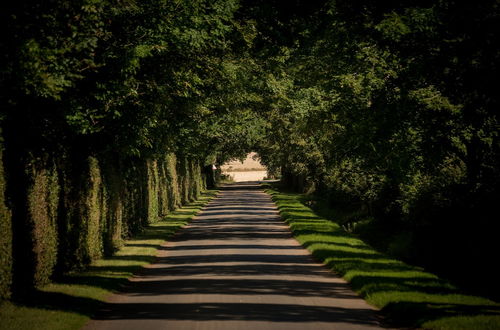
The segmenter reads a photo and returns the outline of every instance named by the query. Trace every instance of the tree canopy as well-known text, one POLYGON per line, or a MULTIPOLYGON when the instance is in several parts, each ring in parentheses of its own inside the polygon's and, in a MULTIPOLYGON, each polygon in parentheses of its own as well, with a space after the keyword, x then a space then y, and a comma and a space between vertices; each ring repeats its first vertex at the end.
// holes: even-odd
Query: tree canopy
MULTIPOLYGON (((489 216, 500 197, 500 156, 499 122, 500 5, 495 0, 477 2, 437 1, 394 1, 168 0, 65 0, 37 1, 4 1, 1 8, 2 40, 0 45, 2 124, 7 143, 35 156, 75 146, 92 154, 112 154, 127 158, 149 158, 172 152, 198 159, 204 164, 221 163, 257 150, 263 163, 275 172, 280 171, 284 182, 301 190, 321 192, 333 204, 347 204, 360 210, 346 222, 358 222, 360 215, 426 237, 437 228, 451 228, 465 238, 465 226, 473 226, 478 236, 498 227, 497 220, 489 216)), ((484 251, 491 247, 486 239, 479 248, 484 251)))

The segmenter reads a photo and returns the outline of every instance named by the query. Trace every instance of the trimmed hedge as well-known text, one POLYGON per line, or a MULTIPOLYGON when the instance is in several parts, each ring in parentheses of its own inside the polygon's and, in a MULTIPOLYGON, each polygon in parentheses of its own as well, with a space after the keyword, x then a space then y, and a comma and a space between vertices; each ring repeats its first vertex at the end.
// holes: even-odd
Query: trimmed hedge
MULTIPOLYGON (((195 159, 168 154, 156 159, 124 159, 90 155, 74 150, 59 154, 45 155, 45 159, 32 157, 16 159, 13 163, 26 165, 17 173, 23 181, 15 199, 17 225, 13 235, 1 235, 1 298, 8 298, 11 286, 12 269, 15 275, 15 290, 20 294, 50 282, 51 278, 70 271, 82 269, 97 259, 113 253, 123 244, 123 239, 140 231, 149 224, 155 222, 181 205, 197 198, 204 186, 199 162, 195 159), (16 238, 12 249, 10 236, 16 238), (15 257, 11 259, 11 248, 15 257)), ((1 219, 2 233, 10 233, 10 212, 2 207, 1 219)), ((5 204, 4 185, 2 180, 0 203, 5 204)), ((0 171, 0 179, 5 178, 0 171)))
POLYGON ((124 239, 143 230, 149 224, 157 221, 181 205, 197 198, 203 187, 201 170, 198 160, 169 153, 156 158, 143 159, 131 157, 126 158, 116 154, 91 154, 91 147, 60 144, 55 148, 46 150, 30 143, 5 145, 5 152, 0 149, 0 237, 0 299, 8 299, 13 293, 20 298, 33 289, 46 284, 53 278, 71 271, 83 269, 97 259, 111 255, 122 245, 124 239), (8 200, 10 209, 5 206, 8 200))
POLYGON ((28 190, 28 198, 27 229, 30 230, 31 242, 31 247, 25 247, 31 249, 31 265, 32 270, 30 287, 37 287, 46 284, 50 281, 50 277, 56 264, 58 247, 57 234, 57 220, 59 196, 59 184, 56 170, 54 164, 37 164, 28 175, 33 179, 32 183, 28 190))
POLYGON ((3 163, 3 140, 1 136, 1 130, 0 132, 0 234, 0 300, 9 298, 11 293, 10 289, 12 282, 12 232, 11 213, 6 204, 5 193, 6 187, 3 163))
POLYGON ((167 188, 167 192, 169 197, 168 204, 170 210, 174 210, 181 205, 181 201, 179 189, 179 177, 177 173, 177 156, 173 153, 169 153, 164 156, 164 167, 167 183, 168 181, 167 188))
POLYGON ((86 263, 88 263, 103 256, 103 244, 101 232, 107 211, 107 206, 105 202, 106 196, 106 191, 103 182, 99 163, 97 159, 93 157, 88 157, 88 178, 87 185, 83 193, 81 208, 80 228, 81 232, 79 248, 83 250, 80 252, 86 263))
POLYGON ((148 213, 148 209, 146 206, 147 198, 145 197, 147 190, 147 184, 145 183, 147 180, 145 162, 138 160, 125 162, 122 166, 122 170, 119 172, 124 186, 123 200, 122 229, 122 237, 129 237, 134 233, 141 231, 143 227, 147 224, 148 213))
POLYGON ((124 219, 124 183, 119 173, 119 169, 117 165, 112 165, 107 162, 102 171, 103 177, 103 184, 106 189, 106 200, 107 208, 106 221, 103 227, 103 231, 102 235, 104 255, 110 256, 121 247, 123 246, 124 226, 123 227, 124 219))
POLYGON ((178 157, 177 160, 178 185, 178 186, 180 197, 181 204, 185 204, 185 203, 189 202, 189 172, 188 163, 185 157, 178 157))
POLYGON ((168 183, 168 179, 166 171, 167 171, 166 167, 165 158, 161 158, 157 160, 158 168, 158 177, 159 181, 158 188, 158 213, 161 218, 165 216, 170 212, 169 206, 168 183))
POLYGON ((146 163, 147 173, 147 219, 148 224, 156 222, 159 220, 159 212, 160 214, 159 205, 159 181, 158 164, 156 160, 147 159, 146 163))
POLYGON ((204 187, 204 182, 203 177, 201 172, 201 168, 198 161, 191 159, 188 164, 190 173, 189 178, 190 178, 189 183, 190 187, 189 188, 189 200, 195 200, 200 196, 201 192, 204 187))

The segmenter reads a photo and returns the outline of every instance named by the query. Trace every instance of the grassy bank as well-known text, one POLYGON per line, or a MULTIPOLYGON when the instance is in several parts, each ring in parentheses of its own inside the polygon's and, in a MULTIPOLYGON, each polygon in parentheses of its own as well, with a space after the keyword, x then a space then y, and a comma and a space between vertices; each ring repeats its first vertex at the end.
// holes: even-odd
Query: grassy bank
MULTIPOLYGON (((314 256, 347 280, 355 291, 365 298, 369 303, 379 308, 389 326, 402 327, 418 327, 430 329, 500 329, 500 304, 484 298, 463 294, 450 283, 420 268, 408 265, 378 252, 364 242, 343 230, 338 224, 320 217, 302 203, 300 194, 280 192, 269 185, 267 191, 279 207, 281 215, 289 225, 296 239, 312 252, 314 256)), ((464 259, 464 268, 468 262, 464 259)))
POLYGON ((5 302, 0 305, 0 329, 14 330, 19 329, 78 329, 85 324, 96 311, 108 295, 120 288, 130 277, 144 266, 154 261, 157 250, 163 243, 181 227, 187 223, 209 200, 215 196, 216 191, 207 191, 197 200, 171 213, 159 222, 151 224, 143 233, 125 242, 124 246, 111 258, 96 260, 87 271, 72 274, 42 288, 34 293, 30 300, 17 303, 5 302))

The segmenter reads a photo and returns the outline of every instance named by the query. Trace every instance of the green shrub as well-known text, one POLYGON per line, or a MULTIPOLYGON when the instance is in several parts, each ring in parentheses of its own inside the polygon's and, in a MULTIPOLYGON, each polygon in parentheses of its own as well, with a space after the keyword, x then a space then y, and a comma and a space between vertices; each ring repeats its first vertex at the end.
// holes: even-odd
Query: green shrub
POLYGON ((3 141, 0 134, 0 234, 0 300, 5 299, 10 297, 10 290, 12 282, 12 232, 11 213, 6 204, 5 195, 5 181, 3 161, 3 141))
POLYGON ((131 161, 122 166, 123 170, 121 174, 124 178, 123 211, 122 233, 123 237, 129 237, 134 233, 139 232, 147 223, 147 215, 146 199, 143 197, 147 187, 145 171, 146 173, 145 163, 141 161, 131 161))
POLYGON ((415 252, 414 249, 414 244, 415 244, 412 232, 400 232, 391 240, 388 246, 387 251, 389 255, 405 261, 408 260, 413 260, 415 252))
POLYGON ((188 162, 189 172, 190 172, 189 176, 190 180, 189 185, 189 200, 193 201, 193 200, 197 199, 201 192, 203 183, 202 184, 201 170, 200 166, 197 160, 191 158, 188 162))
POLYGON ((102 256, 103 250, 103 246, 101 233, 102 227, 106 214, 105 195, 105 191, 102 180, 101 172, 98 160, 93 157, 89 157, 88 162, 88 181, 86 189, 82 195, 82 216, 80 220, 83 227, 81 242, 82 253, 88 261, 88 263, 102 256))
POLYGON ((147 219, 148 223, 153 223, 158 221, 159 211, 159 184, 158 165, 156 160, 150 159, 146 161, 147 176, 147 219))
MULTIPOLYGON (((60 275, 70 271, 83 269, 95 260, 105 255, 112 255, 123 243, 123 239, 142 230, 150 223, 157 221, 161 216, 200 195, 202 188, 202 179, 199 164, 195 161, 183 157, 178 160, 174 154, 168 154, 158 160, 122 159, 111 160, 108 156, 98 158, 81 154, 74 149, 56 157, 52 161, 42 160, 33 161, 29 170, 19 170, 26 182, 20 190, 18 204, 18 217, 21 221, 17 228, 20 238, 16 247, 20 261, 16 267, 16 287, 24 288, 37 287, 48 283, 54 274, 60 275)), ((2 260, 1 298, 8 297, 12 279, 11 235, 1 235, 2 260)), ((3 233, 12 232, 8 209, 2 208, 1 228, 3 233)), ((4 203, 4 184, 2 180, 0 188, 0 203, 4 203)), ((0 180, 4 178, 0 171, 0 180)))
POLYGON ((57 271, 59 275, 68 271, 82 268, 90 261, 84 252, 85 241, 81 237, 86 237, 87 233, 86 226, 82 223, 86 218, 83 196, 88 189, 89 179, 89 164, 88 157, 75 151, 74 152, 68 151, 67 154, 59 159, 58 166, 60 174, 61 191, 61 206, 60 215, 58 219, 58 237, 59 245, 57 271))
POLYGON ((115 252, 123 245, 123 241, 122 237, 123 233, 123 216, 124 212, 123 201, 123 180, 117 167, 107 164, 107 166, 103 167, 103 173, 104 183, 107 193, 107 198, 106 202, 107 208, 106 222, 102 234, 104 254, 108 256, 115 252))
POLYGON ((197 199, 200 195, 202 191, 206 189, 205 183, 206 181, 203 176, 202 172, 202 168, 199 163, 198 160, 195 164, 195 168, 196 186, 196 197, 197 199))
POLYGON ((165 170, 166 178, 168 186, 167 187, 169 199, 169 209, 174 210, 181 205, 180 194, 177 170, 177 159, 176 155, 172 153, 165 154, 165 170))
POLYGON ((169 205, 168 186, 167 169, 167 165, 165 157, 161 157, 161 158, 157 160, 158 164, 158 174, 159 178, 158 193, 158 202, 159 214, 161 217, 166 216, 169 212, 169 205))
POLYGON ((30 230, 30 238, 31 246, 26 248, 30 248, 32 254, 31 267, 32 271, 29 286, 37 287, 48 283, 57 260, 57 250, 58 246, 57 235, 57 220, 60 188, 56 170, 54 165, 40 164, 32 169, 29 174, 33 180, 28 190, 28 206, 27 223, 30 230))
POLYGON ((177 157, 177 166, 178 180, 180 196, 180 201, 182 205, 190 201, 189 191, 190 189, 189 184, 190 180, 189 165, 186 157, 177 157))
POLYGON ((60 230, 61 240, 66 240, 64 246, 67 251, 61 251, 66 255, 61 262, 63 271, 81 269, 103 255, 103 232, 106 226, 107 208, 107 192, 104 185, 100 165, 97 159, 92 156, 80 161, 83 161, 82 167, 72 162, 78 161, 78 158, 72 160, 68 167, 69 171, 67 180, 65 184, 67 191, 65 198, 65 209, 63 222, 65 227, 65 232, 60 230))
MULTIPOLYGON (((454 285, 446 280, 417 267, 392 258, 374 249, 359 238, 344 231, 338 223, 323 218, 301 202, 305 198, 298 194, 275 190, 273 185, 265 191, 270 194, 280 210, 280 215, 290 227, 294 237, 313 254, 315 258, 350 282, 350 287, 371 304, 380 309, 379 313, 385 325, 392 328, 457 329, 498 329, 500 322, 500 305, 492 300, 463 293, 454 285)), ((410 233, 398 235, 389 248, 396 254, 404 254, 412 238, 410 233)), ((470 260, 463 259, 463 268, 471 267, 470 260)), ((387 236, 379 236, 383 241, 387 236)))

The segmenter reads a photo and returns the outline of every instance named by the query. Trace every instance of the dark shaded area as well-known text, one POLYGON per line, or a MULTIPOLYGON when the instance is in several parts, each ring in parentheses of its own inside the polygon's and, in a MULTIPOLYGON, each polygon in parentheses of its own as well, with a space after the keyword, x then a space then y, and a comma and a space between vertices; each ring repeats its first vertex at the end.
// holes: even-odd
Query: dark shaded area
MULTIPOLYGON (((251 193, 253 191, 260 191, 261 189, 258 181, 253 182, 252 180, 248 182, 231 183, 225 184, 221 189, 225 191, 235 192, 239 192, 239 195, 235 197, 220 197, 217 199, 217 203, 222 203, 226 199, 236 200, 251 196, 253 201, 264 200, 266 199, 256 196, 251 193)), ((225 203, 222 204, 225 205, 225 203)))
MULTIPOLYGON (((352 299, 357 297, 347 284, 322 282, 312 280, 308 281, 292 280, 261 280, 239 279, 181 279, 179 280, 141 281, 131 283, 124 291, 124 295, 141 296, 170 295, 175 294, 220 294, 243 295, 282 295, 304 297, 333 297, 343 299, 352 299)), ((267 274, 267 269, 260 269, 260 274, 267 274)))
MULTIPOLYGON (((268 239, 272 239, 289 238, 290 236, 289 232, 284 232, 280 230, 271 230, 268 232, 263 232, 253 229, 243 229, 237 232, 233 232, 221 228, 219 229, 211 229, 195 231, 189 234, 189 239, 201 239, 208 236, 205 235, 209 234, 211 239, 221 239, 234 240, 245 239, 252 240, 258 238, 268 239)), ((186 236, 182 236, 180 235, 177 240, 186 238, 186 236)))
POLYGON ((221 209, 213 211, 207 211, 203 213, 204 218, 208 216, 212 217, 216 217, 222 215, 232 215, 236 217, 242 217, 250 215, 250 216, 255 215, 263 216, 266 215, 275 215, 278 213, 276 212, 267 211, 260 209, 257 208, 251 212, 249 211, 241 211, 233 209, 221 209))
POLYGON ((132 319, 152 319, 204 321, 213 320, 236 320, 282 322, 328 322, 337 323, 344 322, 361 325, 376 325, 376 321, 370 317, 371 310, 361 310, 315 306, 306 306, 270 304, 246 304, 242 303, 234 304, 230 303, 224 304, 209 303, 191 304, 144 304, 107 304, 101 314, 97 315, 99 320, 132 319))
MULTIPOLYGON (((304 204, 311 205, 315 212, 320 216, 340 224, 345 228, 350 228, 349 224, 359 224, 351 231, 371 246, 384 253, 415 266, 421 267, 451 282, 468 294, 485 296, 497 302, 500 301, 500 295, 499 268, 491 266, 492 260, 496 260, 496 236, 499 231, 498 224, 485 224, 485 217, 489 221, 494 218, 490 212, 470 210, 471 206, 477 207, 478 201, 467 200, 465 195, 458 204, 446 209, 435 209, 429 208, 426 221, 421 224, 409 222, 403 223, 396 221, 382 221, 376 218, 370 221, 366 221, 366 214, 359 216, 360 209, 352 208, 352 205, 328 201, 320 196, 308 196, 301 199, 304 204)), ((300 216, 301 211, 288 206, 280 207, 280 211, 297 213, 301 219, 308 219, 312 217, 300 216)), ((307 230, 296 230, 296 234, 307 234, 307 230)), ((337 235, 332 232, 328 235, 337 235)))
MULTIPOLYGON (((189 265, 176 266, 165 268, 156 268, 153 270, 148 270, 147 275, 152 276, 170 275, 171 276, 182 276, 205 275, 209 276, 216 275, 230 276, 247 275, 261 275, 265 274, 270 275, 298 275, 313 276, 317 275, 321 276, 325 275, 325 270, 313 265, 306 265, 256 264, 242 264, 244 265, 228 266, 223 265, 217 266, 212 265, 202 266, 187 266, 189 265)), ((128 272, 129 268, 124 266, 114 266, 110 267, 105 267, 101 269, 120 273, 121 272, 128 272)))
MULTIPOLYGON (((221 219, 217 219, 217 222, 221 224, 222 225, 226 225, 230 224, 241 225, 247 227, 252 226, 267 225, 272 224, 272 220, 268 217, 263 217, 259 219, 248 219, 243 218, 231 217, 232 218, 221 219)), ((209 222, 214 220, 215 218, 210 217, 206 218, 201 218, 196 221, 204 222, 203 221, 209 222)))
MULTIPOLYGON (((315 249, 313 253, 314 257, 321 261, 325 262, 327 266, 343 274, 349 271, 362 274, 352 276, 349 284, 352 289, 366 297, 377 294, 401 294, 401 301, 389 303, 379 312, 383 317, 383 324, 389 327, 417 328, 427 321, 437 320, 447 317, 489 315, 500 315, 500 309, 498 305, 475 304, 469 300, 461 304, 456 302, 461 300, 451 298, 452 303, 447 302, 449 296, 464 294, 460 290, 447 280, 428 274, 420 276, 417 275, 421 268, 402 263, 374 250, 367 245, 352 245, 311 239, 305 245, 324 244, 325 248, 315 249), (423 302, 412 302, 406 301, 405 294, 409 297, 416 297, 422 294, 428 294, 432 295, 429 299, 423 298, 423 302), (341 251, 343 247, 353 248, 348 251, 341 251), (433 299, 444 303, 435 303, 433 299)), ((323 218, 311 216, 311 220, 304 221, 302 214, 306 213, 313 214, 306 210, 300 211, 301 206, 292 206, 299 203, 300 198, 295 195, 288 200, 287 196, 277 197, 285 206, 280 208, 285 219, 291 226, 294 236, 306 234, 320 234, 325 237, 344 238, 348 239, 353 237, 341 228, 333 225, 328 226, 323 218), (307 226, 309 230, 295 229, 303 226, 307 226)))
POLYGON ((221 249, 261 249, 265 250, 270 249, 281 249, 288 250, 303 249, 299 246, 286 246, 268 245, 236 244, 223 244, 225 245, 219 244, 221 245, 190 245, 174 246, 166 248, 162 246, 162 249, 166 249, 174 251, 177 250, 190 250, 221 249))
POLYGON ((51 310, 56 310, 76 313, 88 316, 92 316, 95 315, 96 311, 106 305, 103 302, 98 300, 88 298, 71 296, 66 294, 52 292, 48 292, 36 290, 31 293, 29 300, 16 301, 18 304, 29 307, 40 308, 51 310))
POLYGON ((500 312, 500 307, 491 306, 456 304, 436 304, 425 302, 418 303, 416 302, 400 302, 388 304, 382 311, 386 314, 391 316, 385 321, 394 326, 403 327, 407 325, 409 319, 430 320, 446 317, 476 315, 498 315, 500 312))
POLYGON ((254 211, 258 210, 260 212, 266 211, 270 211, 272 213, 276 213, 276 208, 257 206, 253 207, 239 206, 231 206, 225 203, 213 202, 214 203, 210 203, 210 209, 206 210, 203 211, 203 214, 214 214, 211 212, 218 212, 219 210, 228 211, 233 210, 237 210, 238 212, 245 211, 254 211))
POLYGON ((311 261, 311 257, 304 255, 286 255, 264 254, 240 254, 234 253, 232 254, 224 254, 202 255, 194 257, 192 255, 180 256, 170 256, 166 258, 161 258, 158 260, 160 264, 173 265, 190 264, 190 265, 202 263, 232 263, 239 262, 285 264, 295 263, 298 264, 306 264, 311 261))

